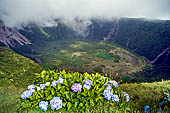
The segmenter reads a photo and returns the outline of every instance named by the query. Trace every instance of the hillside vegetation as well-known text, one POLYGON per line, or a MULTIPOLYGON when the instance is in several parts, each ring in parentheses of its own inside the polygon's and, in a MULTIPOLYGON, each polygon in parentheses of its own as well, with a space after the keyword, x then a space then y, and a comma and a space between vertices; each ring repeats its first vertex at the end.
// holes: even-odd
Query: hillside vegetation
POLYGON ((34 82, 34 73, 36 72, 40 72, 42 69, 39 65, 29 59, 22 56, 14 52, 8 48, 4 47, 0 47, 0 86, 0 112, 3 113, 14 113, 12 112, 16 111, 16 107, 18 99, 18 95, 19 96, 21 91, 23 91, 26 86, 34 82))
MULTIPOLYGON (((21 95, 24 90, 26 90, 26 86, 31 84, 35 81, 34 77, 34 73, 37 72, 39 73, 42 69, 39 65, 28 59, 22 56, 17 54, 11 50, 7 48, 3 47, 0 47, 0 59, 1 63, 0 70, 1 74, 0 83, 1 84, 0 89, 0 103, 1 101, 0 108, 0 112, 15 113, 19 107, 17 103, 18 103, 18 99, 21 95)), ((130 112, 134 111, 135 112, 141 113, 143 112, 143 108, 146 104, 147 105, 151 106, 151 112, 155 113, 156 108, 159 103, 159 99, 161 98, 161 94, 163 89, 170 89, 170 81, 162 81, 164 82, 143 83, 120 84, 120 88, 125 91, 130 95, 130 105, 131 110, 130 112)), ((97 112, 95 111, 102 112, 106 112, 104 113, 112 112, 114 111, 113 107, 111 107, 110 103, 106 103, 104 104, 100 103, 92 109, 87 110, 87 112, 97 112)), ((38 110, 34 109, 29 112, 33 113, 42 112, 38 110)), ((76 45, 72 45, 73 48, 76 45)), ((52 110, 48 112, 52 113, 52 110)))
POLYGON ((5 47, 0 47, 0 79, 1 77, 0 82, 3 83, 1 86, 7 85, 24 86, 25 86, 33 82, 34 81, 33 76, 34 78, 34 74, 32 73, 39 72, 43 69, 40 66, 33 61, 20 55, 16 53, 10 49, 5 47), (25 82, 25 80, 26 79, 29 81, 25 82))

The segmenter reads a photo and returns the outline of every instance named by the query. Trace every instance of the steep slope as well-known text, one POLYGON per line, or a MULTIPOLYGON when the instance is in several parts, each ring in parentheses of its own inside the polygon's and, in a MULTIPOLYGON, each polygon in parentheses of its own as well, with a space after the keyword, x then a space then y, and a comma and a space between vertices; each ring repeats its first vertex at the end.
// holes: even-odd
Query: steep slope
POLYGON ((10 86, 8 85, 20 86, 22 87, 27 85, 33 82, 34 80, 34 73, 41 71, 43 69, 40 66, 33 61, 29 60, 29 59, 22 56, 5 47, 0 47, 0 80, 1 86, 10 86))
MULTIPOLYGON (((123 46, 124 47, 128 48, 137 53, 140 55, 144 56, 150 60, 151 61, 153 61, 156 57, 170 46, 170 21, 166 21, 156 20, 151 21, 143 19, 120 19, 119 24, 119 30, 117 30, 117 34, 116 36, 112 36, 111 40, 114 42, 119 44, 123 46)), ((161 65, 161 63, 163 64, 166 62, 159 62, 161 65)))
MULTIPOLYGON (((151 113, 156 113, 158 110, 157 105, 159 104, 159 99, 160 101, 161 95, 163 90, 168 89, 170 90, 170 81, 168 80, 169 81, 156 82, 148 83, 144 83, 136 84, 138 83, 124 84, 120 85, 121 89, 125 90, 124 91, 128 92, 131 98, 131 105, 133 106, 134 110, 137 109, 139 110, 139 113, 142 113, 144 109, 145 104, 146 105, 148 105, 152 108, 150 108, 151 113), (155 110, 156 108, 157 110, 155 110)), ((164 112, 167 113, 169 112, 164 112)))
POLYGON ((29 59, 22 56, 16 53, 10 49, 5 47, 0 47, 0 87, 0 112, 2 113, 7 112, 12 113, 16 112, 17 107, 18 97, 23 90, 25 90, 25 87, 34 82, 34 73, 37 73, 41 71, 42 69, 39 65, 29 59))

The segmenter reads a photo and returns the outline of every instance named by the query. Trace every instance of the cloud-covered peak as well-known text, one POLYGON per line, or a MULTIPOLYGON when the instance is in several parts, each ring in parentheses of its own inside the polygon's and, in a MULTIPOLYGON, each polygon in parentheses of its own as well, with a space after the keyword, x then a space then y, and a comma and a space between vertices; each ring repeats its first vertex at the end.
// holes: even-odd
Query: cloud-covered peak
MULTIPOLYGON (((54 19, 59 19, 63 20, 64 23, 69 24, 74 21, 75 23, 75 18, 80 18, 86 21, 82 24, 89 24, 89 19, 92 18, 104 18, 108 19, 116 17, 137 17, 147 18, 166 19, 170 19, 170 10, 169 6, 170 2, 169 0, 0 0, 0 17, 8 26, 13 27, 20 26, 24 24, 26 25, 33 22, 37 24, 42 25, 50 26, 57 25, 54 21, 54 19)), ((74 24, 75 25, 78 23, 74 24)))

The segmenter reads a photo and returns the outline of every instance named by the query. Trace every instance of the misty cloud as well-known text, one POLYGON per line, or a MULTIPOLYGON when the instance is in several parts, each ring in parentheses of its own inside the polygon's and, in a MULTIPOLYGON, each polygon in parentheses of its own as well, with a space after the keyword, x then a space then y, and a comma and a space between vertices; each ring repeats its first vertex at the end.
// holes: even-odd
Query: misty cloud
POLYGON ((81 30, 85 29, 86 26, 90 25, 90 19, 93 18, 101 18, 110 19, 116 17, 134 17, 139 18, 137 17, 147 18, 168 19, 170 19, 170 7, 169 9, 170 0, 0 0, 0 17, 5 23, 7 25, 11 27, 17 27, 22 25, 26 25, 33 22, 39 25, 46 26, 57 26, 57 23, 53 20, 58 19, 59 19, 68 26, 70 26, 74 29, 77 30, 81 30), (74 21, 78 18, 84 21, 81 22, 79 21, 74 21))

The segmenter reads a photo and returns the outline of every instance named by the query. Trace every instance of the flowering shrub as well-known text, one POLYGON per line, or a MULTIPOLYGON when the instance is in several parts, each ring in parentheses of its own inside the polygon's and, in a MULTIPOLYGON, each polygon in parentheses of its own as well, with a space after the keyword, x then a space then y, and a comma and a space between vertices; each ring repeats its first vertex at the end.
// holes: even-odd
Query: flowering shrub
POLYGON ((163 90, 163 95, 160 101, 159 105, 161 108, 161 110, 164 110, 165 107, 169 109, 170 109, 170 98, 169 94, 170 96, 170 92, 167 88, 164 92, 163 90))
POLYGON ((65 70, 59 72, 57 71, 47 71, 43 70, 40 74, 36 74, 36 80, 34 85, 27 86, 27 90, 22 93, 20 99, 20 110, 26 110, 34 108, 34 107, 40 109, 44 111, 49 110, 61 110, 59 109, 73 110, 82 109, 82 110, 93 106, 99 102, 104 102, 104 100, 107 100, 111 102, 120 107, 128 102, 130 98, 128 94, 120 89, 117 82, 101 75, 97 73, 95 74, 90 74, 86 73, 82 74, 77 72, 66 73, 65 70))

